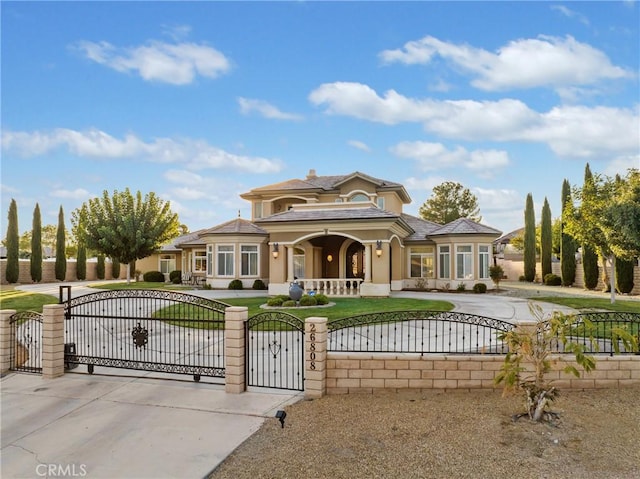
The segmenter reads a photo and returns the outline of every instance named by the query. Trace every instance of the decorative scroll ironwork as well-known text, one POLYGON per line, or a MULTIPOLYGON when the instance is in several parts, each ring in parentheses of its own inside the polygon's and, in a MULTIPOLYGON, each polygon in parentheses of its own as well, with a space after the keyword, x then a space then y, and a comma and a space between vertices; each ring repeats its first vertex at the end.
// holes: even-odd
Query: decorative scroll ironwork
MULTIPOLYGON (((589 312, 575 315, 576 321, 567 340, 580 343, 586 353, 593 354, 597 353, 613 355, 615 351, 613 331, 617 328, 624 329, 634 335, 640 344, 640 313, 624 312, 589 312)), ((562 342, 558 339, 552 345, 552 352, 564 353, 562 342)), ((621 341, 617 341, 617 348, 621 354, 633 354, 633 351, 626 351, 621 341)))
MULTIPOLYGON (((65 364, 86 364, 91 371, 96 366, 101 366, 193 375, 196 382, 201 376, 224 377, 224 320, 226 304, 193 295, 169 291, 151 290, 115 290, 99 292, 73 298, 67 289, 65 305, 65 342, 76 344, 76 353, 65 355, 65 364)), ((61 289, 60 298, 64 297, 61 289)))
POLYGON ((273 311, 260 313, 248 319, 246 323, 246 377, 248 386, 263 387, 292 390, 304 390, 304 321, 294 315, 280 311, 273 311))
POLYGON ((468 354, 476 353, 489 354, 505 354, 508 350, 507 346, 496 338, 497 332, 510 330, 516 328, 514 324, 492 318, 459 312, 417 311, 403 311, 370 313, 341 319, 328 323, 328 351, 374 352, 398 352, 468 354))
POLYGON ((9 323, 13 340, 10 343, 9 349, 10 353, 10 370, 17 371, 39 373, 42 371, 42 314, 34 311, 24 311, 15 313, 9 317, 9 323))

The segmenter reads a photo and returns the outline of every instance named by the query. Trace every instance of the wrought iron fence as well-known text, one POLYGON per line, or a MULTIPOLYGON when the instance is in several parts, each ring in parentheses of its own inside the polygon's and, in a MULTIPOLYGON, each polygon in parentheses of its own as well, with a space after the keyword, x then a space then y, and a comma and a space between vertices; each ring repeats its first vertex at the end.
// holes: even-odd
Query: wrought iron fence
POLYGON ((274 311, 260 313, 248 319, 246 323, 246 378, 248 386, 253 386, 292 390, 304 390, 304 320, 285 312, 274 311))
POLYGON ((10 370, 14 371, 42 373, 42 332, 43 328, 42 315, 39 313, 31 311, 24 311, 13 314, 9 319, 9 323, 11 331, 10 352, 10 370))
POLYGON ((224 378, 224 319, 226 304, 192 295, 177 292, 154 290, 113 290, 94 293, 74 298, 68 298, 65 302, 65 344, 74 346, 65 355, 65 364, 87 364, 89 372, 93 372, 95 366, 100 366, 192 375, 197 382, 201 376, 224 378))
MULTIPOLYGON (((640 343, 640 313, 622 312, 591 312, 576 314, 576 321, 567 337, 568 341, 580 344, 584 347, 584 352, 592 354, 598 353, 613 355, 616 351, 615 341, 620 354, 631 354, 635 352, 626 350, 623 343, 616 336, 616 331, 621 329, 626 331, 637 338, 638 343, 640 343)), ((550 345, 552 352, 562 353, 565 349, 558 336, 550 345)))
POLYGON ((514 328, 514 324, 492 318, 457 312, 418 311, 408 311, 386 312, 365 314, 341 319, 328 323, 328 351, 373 352, 470 354, 478 353, 487 354, 504 354, 508 352, 508 346, 496 338, 499 331, 508 331, 514 328))

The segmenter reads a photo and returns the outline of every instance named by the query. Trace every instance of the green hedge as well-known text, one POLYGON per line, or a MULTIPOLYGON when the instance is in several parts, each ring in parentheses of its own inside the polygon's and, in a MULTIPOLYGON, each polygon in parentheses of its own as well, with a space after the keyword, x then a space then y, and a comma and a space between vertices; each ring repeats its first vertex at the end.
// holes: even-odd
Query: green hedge
POLYGON ((149 271, 145 273, 144 272, 143 279, 145 282, 160 282, 164 283, 165 279, 164 278, 164 274, 159 271, 149 271))

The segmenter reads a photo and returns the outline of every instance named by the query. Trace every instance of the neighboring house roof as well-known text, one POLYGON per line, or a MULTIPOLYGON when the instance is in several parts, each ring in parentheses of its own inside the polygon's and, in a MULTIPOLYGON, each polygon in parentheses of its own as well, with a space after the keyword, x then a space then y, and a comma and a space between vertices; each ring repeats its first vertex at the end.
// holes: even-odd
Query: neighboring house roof
POLYGON ((406 222, 415 232, 405 239, 405 241, 423 241, 434 231, 440 228, 442 225, 426 220, 407 214, 403 213, 402 217, 406 222))
POLYGON ((501 231, 485 225, 483 225, 467 218, 459 218, 441 227, 430 233, 430 236, 463 234, 476 234, 493 235, 500 236, 501 231))
POLYGON ((245 234, 267 235, 268 233, 263 229, 254 223, 250 221, 240 218, 235 219, 203 231, 200 236, 223 234, 245 234))
POLYGON ((499 244, 499 243, 508 244, 514 237, 522 235, 524 232, 524 227, 518 229, 506 234, 495 240, 494 239, 494 243, 499 244))
POLYGON ((256 219, 255 222, 263 224, 274 223, 298 221, 321 221, 344 220, 390 219, 396 218, 401 219, 400 215, 384 210, 372 206, 372 207, 321 209, 297 210, 295 208, 284 212, 275 214, 261 219, 256 219))
POLYGON ((267 193, 280 191, 308 193, 314 192, 319 193, 324 193, 338 190, 341 185, 352 179, 360 178, 370 182, 380 189, 385 189, 396 190, 403 201, 410 202, 411 200, 403 185, 398 183, 373 177, 357 171, 346 175, 322 176, 315 175, 315 171, 312 169, 304 180, 298 179, 294 179, 253 189, 247 193, 242 194, 241 197, 248 198, 267 193))

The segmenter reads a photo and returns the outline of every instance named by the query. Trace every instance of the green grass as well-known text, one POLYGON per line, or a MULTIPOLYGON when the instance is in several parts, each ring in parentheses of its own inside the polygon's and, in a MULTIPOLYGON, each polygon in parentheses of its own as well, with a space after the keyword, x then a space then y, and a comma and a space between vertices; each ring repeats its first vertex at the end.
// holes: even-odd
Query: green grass
POLYGON ((28 311, 42 312, 44 304, 57 304, 58 300, 54 296, 43 294, 39 294, 16 290, 8 290, 4 288, 0 292, 0 309, 16 310, 17 312, 28 311))
POLYGON ((612 305, 609 299, 601 298, 571 297, 536 297, 535 300, 545 302, 557 304, 580 310, 593 309, 598 309, 610 311, 640 313, 640 301, 628 301, 616 299, 616 302, 612 305))

